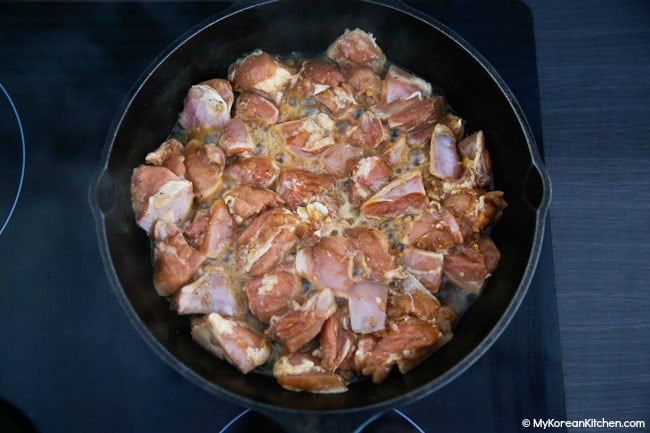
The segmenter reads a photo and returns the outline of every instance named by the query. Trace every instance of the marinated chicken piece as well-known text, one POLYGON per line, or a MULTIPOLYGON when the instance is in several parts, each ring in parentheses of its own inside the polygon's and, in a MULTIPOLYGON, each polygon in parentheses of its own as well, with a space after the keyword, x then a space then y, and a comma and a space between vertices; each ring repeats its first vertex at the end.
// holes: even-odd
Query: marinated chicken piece
POLYGON ((430 159, 429 172, 434 176, 440 179, 447 180, 455 180, 459 179, 462 173, 462 168, 456 145, 456 139, 453 131, 446 126, 438 123, 435 127, 431 136, 430 147, 430 159))
POLYGON ((141 165, 133 170, 131 182, 131 194, 134 212, 137 224, 149 234, 152 230, 157 220, 173 224, 180 224, 188 216, 193 200, 192 183, 179 178, 167 168, 141 165))
POLYGON ((359 66, 351 69, 347 74, 346 83, 352 88, 354 99, 367 105, 373 105, 380 102, 382 89, 382 80, 373 70, 365 66, 359 66))
POLYGON ((449 112, 440 119, 440 123, 446 126, 453 131, 457 142, 461 141, 465 134, 465 123, 463 119, 449 112))
POLYGON ((407 243, 421 249, 433 251, 443 252, 455 246, 464 242, 465 237, 471 235, 472 229, 463 221, 458 221, 452 212, 444 208, 440 211, 430 209, 420 214, 411 224, 406 239, 407 243))
POLYGON ((416 98, 408 100, 399 100, 395 101, 386 108, 387 121, 389 128, 398 128, 407 131, 411 131, 434 126, 445 114, 444 101, 441 96, 434 96, 420 100, 416 98))
POLYGON ((396 139, 389 144, 381 155, 384 160, 393 167, 398 167, 407 165, 409 163, 410 155, 410 150, 408 145, 407 147, 406 134, 400 134, 396 139))
POLYGON ((179 177, 184 177, 185 173, 185 169, 183 151, 183 144, 172 137, 161 144, 157 150, 148 154, 144 159, 147 163, 152 165, 166 167, 179 177))
POLYGON ((346 29, 344 33, 331 44, 327 51, 327 56, 337 64, 345 68, 351 68, 357 66, 366 66, 372 69, 376 73, 381 73, 385 67, 386 57, 378 45, 377 45, 373 36, 357 28, 351 31, 346 29))
POLYGON ((288 208, 294 210, 300 206, 304 206, 310 203, 317 201, 327 204, 336 204, 335 191, 335 181, 330 175, 313 173, 303 170, 289 169, 287 170, 282 170, 278 176, 276 184, 276 191, 284 201, 288 208))
POLYGON ((352 168, 354 162, 363 156, 362 150, 356 147, 346 144, 338 144, 329 148, 322 153, 319 160, 321 165, 326 172, 333 175, 338 178, 346 177, 352 168))
POLYGON ((282 205, 284 202, 280 196, 271 190, 262 188, 256 188, 243 185, 235 188, 229 191, 224 194, 224 199, 232 215, 240 222, 258 214, 265 210, 271 209, 282 205))
POLYGON ((350 239, 342 236, 323 237, 317 245, 299 250, 296 256, 296 273, 310 281, 317 289, 331 289, 337 296, 346 297, 354 283, 352 276, 355 260, 355 256, 358 256, 358 252, 350 239))
POLYGON ((369 375, 374 383, 380 383, 388 376, 393 366, 406 360, 419 360, 433 349, 442 336, 442 332, 435 326, 427 322, 416 319, 410 319, 394 323, 392 323, 386 335, 377 341, 373 348, 363 355, 363 360, 360 364, 361 374, 369 375))
POLYGON ((296 217, 290 212, 283 208, 276 208, 265 212, 254 219, 249 226, 242 231, 236 241, 238 248, 236 259, 238 264, 244 272, 254 277, 265 273, 272 269, 280 263, 293 247, 296 241, 294 231, 296 223, 296 217))
POLYGON ((329 88, 315 95, 315 99, 321 104, 332 117, 337 118, 342 118, 353 112, 356 109, 357 103, 353 96, 353 92, 351 88, 344 83, 336 87, 329 88))
POLYGON ((178 123, 186 130, 197 130, 209 128, 220 128, 227 124, 230 118, 230 111, 234 100, 231 85, 227 80, 219 79, 215 79, 192 86, 185 97, 184 104, 184 108, 179 117, 178 123))
POLYGON ((286 149, 295 156, 308 159, 323 152, 327 148, 335 144, 335 140, 331 131, 334 131, 334 122, 326 113, 320 113, 314 116, 307 117, 278 124, 275 127, 279 134, 283 139, 286 149))
POLYGON ((355 333, 365 334, 383 330, 385 326, 387 299, 389 289, 387 285, 374 281, 367 280, 355 283, 351 288, 348 299, 348 303, 350 315, 350 327, 355 333))
POLYGON ((235 104, 235 117, 244 122, 258 124, 264 126, 275 124, 278 120, 279 113, 278 109, 274 103, 261 95, 251 92, 243 92, 238 97, 235 104))
POLYGON ((421 172, 418 170, 412 170, 402 174, 396 178, 366 201, 361 206, 361 211, 364 215, 375 218, 387 218, 420 211, 428 205, 421 172))
POLYGON ((469 176, 474 186, 481 187, 485 187, 489 186, 492 180, 492 164, 491 159, 485 144, 484 135, 482 131, 478 131, 458 143, 458 151, 469 176))
POLYGON ((273 370, 273 375, 281 386, 286 389, 293 391, 306 391, 314 393, 338 393, 347 391, 347 385, 345 380, 342 376, 327 370, 318 364, 318 360, 306 353, 294 353, 279 358, 274 365, 273 370))
POLYGON ((201 264, 205 260, 205 256, 188 244, 182 233, 175 225, 159 221, 154 226, 153 277, 154 287, 159 296, 168 296, 173 294, 192 279, 201 264))
POLYGON ((405 99, 416 99, 421 100, 431 96, 432 89, 431 84, 420 78, 394 65, 390 65, 386 75, 382 83, 382 92, 383 100, 389 104, 396 100, 405 99))
POLYGON ((301 95, 312 96, 318 94, 330 88, 337 87, 345 79, 343 75, 337 68, 330 64, 323 61, 315 60, 311 60, 304 62, 299 73, 295 88, 301 95))
POLYGON ((219 145, 225 152, 227 156, 237 155, 241 154, 251 156, 256 146, 251 137, 245 124, 242 120, 235 118, 230 121, 225 127, 219 141, 219 145))
POLYGON ((281 63, 269 54, 260 50, 255 51, 241 59, 231 66, 229 72, 228 77, 236 91, 257 90, 263 92, 271 97, 275 102, 277 94, 292 79, 294 72, 291 68, 281 63))
POLYGON ((224 200, 221 199, 214 202, 210 209, 209 218, 204 237, 199 250, 208 258, 216 258, 222 255, 234 239, 237 231, 237 227, 224 200))
POLYGON ((350 195, 354 197, 353 201, 360 203, 375 193, 388 184, 392 173, 392 168, 380 158, 376 156, 371 156, 359 160, 355 167, 353 168, 351 176, 353 194, 350 195))
POLYGON ((192 320, 192 336, 195 341, 219 357, 227 361, 245 374, 262 365, 267 363, 271 354, 271 347, 266 338, 243 321, 235 320, 224 317, 217 313, 213 313, 192 320))
POLYGON ((190 224, 184 229, 184 235, 190 245, 197 249, 199 249, 205 238, 207 232, 210 219, 210 212, 209 208, 199 208, 195 213, 190 224))
POLYGON ((352 370, 354 366, 354 355, 356 347, 357 335, 349 329, 349 312, 341 313, 340 307, 335 314, 326 320, 321 331, 319 339, 319 348, 321 359, 321 366, 329 371, 344 370, 352 370))
POLYGON ((360 124, 352 130, 347 138, 348 143, 364 149, 374 149, 388 137, 388 135, 380 119, 374 114, 368 111, 364 111, 360 118, 360 124))
POLYGON ((268 324, 274 315, 281 315, 291 308, 293 301, 297 301, 301 299, 301 289, 299 280, 295 273, 281 270, 274 270, 270 272, 252 279, 246 284, 245 289, 248 301, 248 306, 251 312, 263 323, 268 324))
POLYGON ((404 250, 403 257, 404 269, 416 278, 429 290, 433 293, 437 292, 441 283, 443 262, 443 254, 409 247, 404 250))
POLYGON ((390 292, 388 299, 388 305, 387 312, 388 320, 394 322, 404 319, 409 316, 434 324, 438 322, 441 308, 447 308, 441 306, 440 301, 428 291, 425 287, 420 284, 414 284, 408 280, 404 280, 403 287, 396 291, 390 292))
POLYGON ((479 231, 489 225, 494 223, 500 218, 502 211, 507 205, 503 197, 503 192, 499 191, 493 191, 485 192, 478 190, 473 191, 463 191, 452 194, 444 198, 441 203, 444 208, 448 209, 460 218, 461 218, 475 231, 479 231))
POLYGON ((316 337, 318 336, 325 321, 335 313, 337 308, 332 290, 325 289, 316 293, 303 304, 295 308, 289 310, 283 314, 271 318, 269 327, 266 332, 270 337, 282 343, 290 353, 296 352, 316 337))
POLYGON ((271 186, 275 180, 278 174, 279 168, 278 164, 270 157, 266 156, 254 156, 249 158, 245 158, 228 166, 225 170, 223 175, 224 179, 244 185, 260 188, 267 188, 271 186))
POLYGON ((184 154, 185 158, 186 174, 187 179, 191 181, 194 188, 194 192, 199 198, 204 199, 209 197, 216 193, 219 188, 223 185, 222 175, 226 160, 223 150, 213 143, 203 143, 202 141, 194 139, 189 142, 185 148, 184 154))
POLYGON ((446 278, 455 285, 472 293, 477 294, 481 292, 486 283, 487 279, 498 263, 500 258, 500 253, 490 238, 484 234, 480 234, 478 240, 470 245, 460 245, 444 257, 443 271, 446 278))
POLYGON ((224 316, 237 317, 243 316, 246 311, 239 285, 223 268, 215 267, 210 267, 203 275, 193 282, 181 288, 171 299, 170 308, 180 314, 201 314, 218 313, 224 316))
POLYGON ((395 268, 395 262, 394 257, 390 254, 388 240, 382 231, 375 229, 363 227, 353 227, 345 231, 345 235, 350 239, 350 244, 354 248, 353 253, 355 256, 352 273, 355 278, 367 278, 379 281, 388 280, 387 274, 395 268))

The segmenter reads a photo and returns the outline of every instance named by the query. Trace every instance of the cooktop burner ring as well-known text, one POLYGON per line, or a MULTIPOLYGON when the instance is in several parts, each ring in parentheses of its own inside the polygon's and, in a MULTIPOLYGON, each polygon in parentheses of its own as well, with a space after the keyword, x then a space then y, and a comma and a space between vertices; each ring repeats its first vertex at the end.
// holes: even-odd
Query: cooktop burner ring
MULTIPOLYGON (((26 152, 25 137, 21 120, 15 105, 11 97, 5 88, 0 82, 0 90, 5 98, 0 98, 0 100, 7 100, 10 109, 9 112, 12 112, 15 118, 18 130, 18 134, 20 139, 20 167, 17 180, 13 180, 14 184, 17 183, 15 194, 12 201, 8 205, 9 207, 7 211, 0 208, 0 236, 8 224, 14 212, 21 192, 24 179, 25 170, 26 152)), ((4 154, 5 151, 13 152, 11 149, 0 150, 0 156, 2 156, 2 160, 7 161, 11 164, 11 160, 16 158, 14 153, 13 157, 6 158, 4 154)), ((1 183, 5 181, 5 179, 0 178, 1 183)), ((0 106, 5 104, 0 103, 0 106)))

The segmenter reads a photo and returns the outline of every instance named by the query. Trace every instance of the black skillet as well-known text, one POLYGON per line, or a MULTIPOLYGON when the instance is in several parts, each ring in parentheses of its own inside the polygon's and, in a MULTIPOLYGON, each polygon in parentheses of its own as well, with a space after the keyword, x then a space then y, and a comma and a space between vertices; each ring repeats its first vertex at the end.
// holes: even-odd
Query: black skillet
POLYGON ((131 322, 158 355, 185 377, 213 394, 270 416, 292 432, 349 432, 384 410, 411 402, 445 386, 482 356, 512 319, 528 289, 538 260, 550 198, 550 181, 543 167, 532 134, 520 106, 497 72, 469 45, 442 24, 402 4, 388 1, 280 1, 243 2, 197 26, 156 59, 132 90, 110 131, 97 177, 91 188, 91 205, 96 222, 100 251, 111 283, 131 322), (492 156, 495 188, 504 191, 509 205, 491 235, 502 253, 501 261, 485 290, 457 324, 454 339, 406 375, 394 374, 377 386, 366 380, 354 383, 346 394, 324 395, 289 392, 278 386, 272 377, 256 373, 244 375, 199 347, 190 337, 189 320, 170 311, 166 300, 157 296, 153 288, 150 246, 146 234, 135 225, 129 191, 131 170, 165 139, 177 119, 185 93, 192 84, 211 78, 226 76, 227 67, 244 53, 260 48, 270 53, 286 55, 296 51, 309 56, 318 55, 347 28, 361 28, 373 34, 389 60, 416 73, 443 89, 450 105, 466 120, 470 130, 483 129, 492 156))

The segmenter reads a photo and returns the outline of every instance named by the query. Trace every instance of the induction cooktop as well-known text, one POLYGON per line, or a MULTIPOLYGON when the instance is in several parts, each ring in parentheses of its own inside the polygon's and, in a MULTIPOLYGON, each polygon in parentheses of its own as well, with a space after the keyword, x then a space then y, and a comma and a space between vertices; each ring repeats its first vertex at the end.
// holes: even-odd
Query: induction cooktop
MULTIPOLYGON (((161 51, 193 26, 231 6, 231 2, 4 2, 0 3, 0 211, 0 325, 0 396, 6 404, 0 405, 0 431, 81 432, 282 432, 278 424, 245 408, 220 399, 190 383, 157 357, 132 327, 111 290, 98 251, 88 200, 88 187, 93 178, 108 131, 123 99, 146 67, 161 51), (28 422, 14 422, 21 412, 28 422)), ((448 386, 418 401, 360 422, 362 432, 518 432, 524 419, 539 418, 565 419, 565 412, 550 231, 548 226, 537 273, 517 315, 488 353, 448 386)), ((533 19, 530 10, 520 1, 441 0, 436 2, 408 1, 410 5, 448 25, 470 43, 496 68, 520 102, 543 154, 533 19)))

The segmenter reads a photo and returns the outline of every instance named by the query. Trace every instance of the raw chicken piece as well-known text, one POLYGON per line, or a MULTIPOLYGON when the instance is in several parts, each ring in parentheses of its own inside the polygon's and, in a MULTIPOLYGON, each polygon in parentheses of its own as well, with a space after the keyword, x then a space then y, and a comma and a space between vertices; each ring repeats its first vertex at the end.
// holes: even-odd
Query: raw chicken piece
POLYGON ((243 92, 238 96, 235 106, 235 117, 247 123, 255 123, 264 126, 275 124, 278 120, 279 113, 278 109, 273 102, 258 94, 251 92, 243 92))
POLYGON ((441 124, 437 124, 432 132, 430 143, 430 159, 429 172, 437 178, 445 180, 455 180, 459 179, 462 173, 462 168, 456 145, 456 140, 454 132, 446 126, 441 124))
POLYGON ((219 145, 225 152, 227 156, 237 155, 242 154, 247 155, 251 155, 256 146, 251 137, 245 124, 242 120, 235 118, 230 121, 225 127, 223 132, 219 140, 219 145))
POLYGON ((451 113, 448 113, 440 119, 440 123, 446 126, 454 132, 455 137, 457 141, 461 141, 463 139, 465 132, 465 123, 463 119, 451 113))
POLYGON ((274 270, 270 272, 252 279, 246 284, 245 289, 247 296, 249 310, 263 323, 269 323, 273 315, 281 315, 287 311, 292 306, 292 302, 300 300, 302 296, 300 283, 295 273, 281 270, 274 270))
POLYGON ((292 154, 298 157, 306 159, 312 158, 322 152, 329 147, 336 143, 331 131, 334 131, 334 122, 326 113, 319 113, 317 115, 281 123, 273 126, 282 138, 286 149, 292 154))
POLYGON ((206 257, 188 244, 182 233, 175 225, 166 223, 159 220, 155 225, 153 234, 155 241, 153 255, 154 274, 153 279, 155 291, 161 296, 168 296, 173 294, 192 278, 206 257))
POLYGON ((170 308, 180 314, 201 314, 218 313, 224 316, 236 317, 243 316, 246 311, 242 297, 242 293, 237 281, 230 277, 224 269, 216 266, 208 267, 204 274, 193 282, 181 288, 171 299, 170 308))
POLYGON ((200 247, 200 251, 208 258, 218 258, 228 248, 236 235, 237 227, 224 200, 221 199, 214 202, 210 209, 208 222, 203 240, 200 247))
POLYGON ((192 86, 185 97, 183 110, 179 116, 179 123, 185 130, 197 130, 209 128, 219 128, 224 126, 230 120, 230 110, 234 99, 231 86, 227 80, 219 79, 215 79, 192 86))
POLYGON ((477 232, 489 225, 495 223, 500 217, 507 204, 503 198, 503 192, 499 191, 493 191, 485 192, 478 189, 473 191, 463 191, 452 194, 444 198, 441 203, 444 208, 448 209, 457 216, 465 221, 473 230, 477 232))
POLYGON ((360 124, 356 128, 352 129, 347 138, 348 143, 363 149, 374 149, 381 143, 388 138, 388 134, 379 118, 373 113, 365 110, 360 117, 360 124))
POLYGON ((442 336, 442 332, 437 327, 419 319, 410 318, 396 323, 392 323, 386 335, 377 341, 373 348, 362 356, 363 360, 360 365, 362 374, 369 375, 374 383, 379 383, 387 377, 394 365, 399 364, 406 360, 418 360, 429 353, 436 345, 442 336))
POLYGON ((388 184, 392 173, 392 168, 380 158, 376 156, 371 156, 359 160, 355 167, 352 170, 351 176, 352 184, 352 192, 353 201, 359 203, 363 201, 375 193, 388 184))
POLYGON ((385 108, 387 116, 387 123, 390 128, 398 128, 406 131, 410 131, 428 127, 432 127, 443 117, 445 109, 444 104, 444 99, 440 96, 434 96, 420 100, 416 98, 408 100, 398 100, 389 105, 385 108))
POLYGON ((457 247, 451 252, 444 256, 444 262, 443 271, 446 278, 455 285, 472 293, 479 294, 486 283, 488 278, 496 267, 500 259, 500 255, 499 251, 488 235, 480 234, 477 241, 473 242, 469 246, 464 244, 457 247))
POLYGON ((280 196, 274 192, 268 189, 258 188, 242 185, 224 193, 224 199, 232 215, 240 222, 258 214, 265 210, 277 207, 285 203, 280 196))
POLYGON ((405 270, 416 278, 429 290, 433 293, 437 292, 441 282, 443 262, 443 254, 409 247, 404 250, 403 259, 405 270))
POLYGON ((256 89, 270 96, 272 100, 277 101, 276 96, 292 78, 295 72, 292 69, 278 61, 269 54, 260 50, 255 51, 230 66, 228 77, 233 84, 234 90, 241 91, 256 89))
POLYGON ((205 238, 208 228, 210 217, 210 213, 209 208, 199 208, 195 213, 190 224, 184 229, 184 234, 189 244, 198 249, 200 248, 205 238))
POLYGON ((352 273, 354 277, 381 281, 388 280, 387 274, 395 268, 395 262, 394 257, 390 254, 388 240, 382 231, 375 229, 363 227, 353 227, 345 231, 346 236, 350 239, 350 243, 354 249, 355 260, 352 273))
POLYGON ((326 369, 319 365, 318 360, 306 353, 294 353, 279 358, 274 365, 273 370, 273 375, 281 386, 286 389, 293 391, 306 391, 314 393, 338 393, 347 391, 347 387, 345 379, 341 376, 326 369))
POLYGON ((134 212, 137 224, 148 233, 152 231, 155 223, 159 220, 177 225, 184 221, 188 215, 193 201, 192 183, 179 178, 167 168, 141 165, 133 170, 131 182, 131 194, 134 212))
POLYGON ((322 61, 314 60, 309 60, 303 64, 299 72, 298 79, 294 87, 301 95, 312 96, 322 92, 329 88, 338 86, 344 79, 343 75, 337 68, 330 64, 322 61))
POLYGON ((255 156, 243 159, 228 166, 224 172, 224 178, 229 181, 233 181, 238 184, 261 188, 267 188, 271 186, 275 180, 278 174, 279 166, 271 157, 263 156, 255 156))
POLYGON ((320 242, 312 247, 306 247, 298 251, 296 258, 296 273, 308 280, 318 289, 331 289, 337 296, 346 297, 354 283, 352 276, 355 256, 357 252, 351 240, 347 237, 332 236, 322 238, 320 242))
POLYGON ((359 66, 351 69, 347 74, 346 82, 352 89, 354 98, 360 102, 369 105, 373 105, 379 102, 381 97, 382 81, 380 77, 368 67, 364 66, 359 66))
POLYGON ((335 313, 337 309, 333 293, 328 289, 324 289, 315 294, 303 304, 296 308, 289 310, 283 314, 271 318, 269 327, 266 332, 270 337, 282 343, 287 349, 291 353, 295 352, 304 346, 316 337, 320 332, 323 325, 327 319, 335 313))
POLYGON ((297 221, 295 215, 283 208, 276 208, 265 212, 254 219, 249 226, 242 231, 236 241, 239 248, 237 252, 236 259, 243 272, 247 273, 251 276, 257 276, 265 273, 272 269, 280 263, 293 247, 296 241, 294 231, 297 221))
POLYGON ((389 321, 396 322, 404 319, 409 316, 434 324, 437 324, 441 308, 448 308, 442 307, 438 299, 429 292, 424 286, 409 279, 406 279, 403 283, 403 287, 396 291, 389 292, 387 313, 389 321))
POLYGON ((474 186, 481 187, 485 187, 489 186, 492 180, 492 162, 488 151, 485 144, 484 134, 481 130, 463 139, 457 146, 458 152, 463 160, 463 164, 466 168, 467 175, 471 179, 474 186))
POLYGON ((376 73, 382 73, 386 62, 386 57, 378 45, 377 45, 373 36, 357 28, 351 31, 346 29, 344 33, 331 44, 327 51, 327 56, 339 65, 346 68, 351 68, 357 66, 366 66, 372 69, 376 73))
POLYGON ((327 173, 331 174, 339 178, 346 177, 350 171, 354 162, 363 156, 362 150, 357 147, 345 144, 338 144, 329 148, 322 153, 319 160, 321 165, 327 173))
POLYGON ((172 137, 161 144, 159 148, 155 151, 150 153, 145 157, 145 161, 149 164, 153 165, 166 167, 179 177, 184 177, 185 169, 183 151, 183 144, 172 137))
POLYGON ((403 174, 395 179, 371 197, 361 205, 361 212, 367 216, 375 218, 383 218, 394 217, 410 213, 419 211, 428 205, 423 184, 422 173, 418 170, 411 170, 403 174))
POLYGON ((184 154, 185 158, 186 174, 187 179, 191 181, 193 185, 195 194, 201 199, 205 199, 216 193, 219 188, 223 185, 222 175, 224 166, 226 161, 226 157, 222 149, 213 143, 203 143, 202 141, 194 139, 189 142, 185 148, 184 154))
POLYGON ((382 154, 382 158, 394 168, 397 167, 402 167, 407 165, 409 161, 410 150, 407 145, 406 136, 405 134, 400 134, 393 142, 388 145, 382 154))
POLYGON ((388 104, 400 99, 416 99, 421 100, 429 97, 432 91, 431 84, 420 78, 394 65, 390 65, 382 84, 382 94, 384 102, 388 104))
POLYGON ((334 371, 340 368, 342 370, 352 370, 354 363, 354 355, 356 347, 357 335, 349 330, 349 312, 341 313, 342 308, 340 306, 336 314, 327 319, 324 324, 319 337, 321 361, 322 366, 329 371, 334 371))
POLYGON ((317 201, 330 203, 334 204, 336 201, 334 187, 335 189, 335 182, 332 176, 324 174, 317 174, 302 170, 292 169, 282 170, 278 176, 276 184, 276 191, 285 202, 288 207, 293 210, 300 206, 317 201))
POLYGON ((365 334, 384 330, 386 318, 386 312, 387 298, 389 287, 381 283, 373 281, 362 281, 354 284, 351 289, 348 298, 348 303, 350 315, 350 327, 355 333, 365 334))
POLYGON ((228 319, 217 313, 213 313, 192 320, 192 336, 195 341, 219 357, 227 361, 244 373, 247 373, 268 362, 271 354, 271 348, 266 338, 243 321, 228 319))
POLYGON ((344 83, 336 87, 329 88, 315 95, 315 99, 322 105, 329 114, 335 118, 342 118, 354 111, 357 105, 357 101, 354 99, 351 88, 344 83))
POLYGON ((407 243, 418 248, 432 251, 443 252, 455 246, 464 242, 465 237, 471 235, 472 229, 463 221, 458 221, 454 214, 448 210, 444 208, 440 211, 429 209, 423 212, 411 223, 406 239, 407 243))

